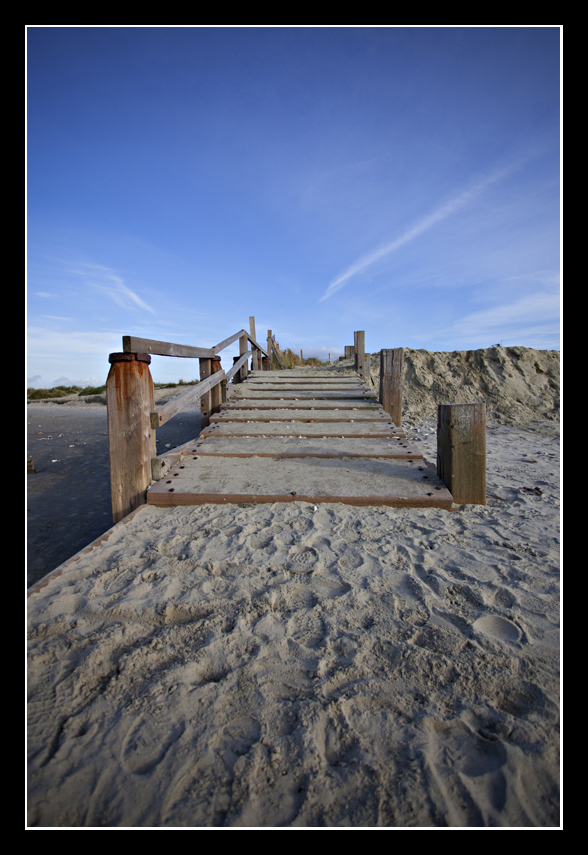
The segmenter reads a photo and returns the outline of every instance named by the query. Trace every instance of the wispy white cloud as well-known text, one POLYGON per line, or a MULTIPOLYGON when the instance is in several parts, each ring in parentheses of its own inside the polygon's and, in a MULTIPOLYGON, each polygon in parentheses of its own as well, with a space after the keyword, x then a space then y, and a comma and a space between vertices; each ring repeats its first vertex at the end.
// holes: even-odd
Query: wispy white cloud
POLYGON ((414 240, 435 225, 453 214, 470 202, 493 184, 501 180, 516 167, 511 166, 497 170, 485 178, 477 182, 425 216, 397 238, 362 256, 335 279, 331 282, 320 300, 320 303, 332 296, 338 291, 355 275, 365 270, 376 262, 399 249, 414 240))
POLYGON ((439 341, 451 342, 451 346, 471 346, 476 347, 487 346, 498 341, 510 341, 528 346, 551 347, 559 347, 560 323, 560 303, 558 291, 546 291, 531 295, 527 295, 509 303, 504 303, 466 315, 446 329, 436 330, 435 335, 439 341))
POLYGON ((69 272, 83 276, 90 286, 103 293, 117 305, 128 309, 136 306, 155 315, 156 311, 134 292, 124 284, 124 280, 110 269, 99 265, 83 264, 80 269, 73 269, 69 272))

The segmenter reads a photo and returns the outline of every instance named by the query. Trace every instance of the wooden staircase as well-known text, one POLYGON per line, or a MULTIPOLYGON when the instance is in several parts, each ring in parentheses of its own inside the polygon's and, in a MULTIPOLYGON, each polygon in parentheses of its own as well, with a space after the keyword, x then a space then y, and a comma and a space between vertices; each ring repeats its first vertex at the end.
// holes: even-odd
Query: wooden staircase
POLYGON ((173 451, 165 458, 162 477, 147 489, 147 503, 163 507, 212 503, 323 502, 396 507, 433 507, 451 509, 453 500, 451 493, 418 451, 408 443, 404 432, 394 425, 369 388, 353 370, 333 368, 329 370, 305 369, 251 372, 245 381, 230 387, 231 395, 197 439, 173 451))

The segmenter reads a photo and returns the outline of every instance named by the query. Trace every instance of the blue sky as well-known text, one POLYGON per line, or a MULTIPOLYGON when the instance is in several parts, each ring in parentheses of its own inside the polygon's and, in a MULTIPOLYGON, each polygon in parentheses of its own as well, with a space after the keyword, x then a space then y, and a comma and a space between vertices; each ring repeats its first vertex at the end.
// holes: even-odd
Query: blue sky
MULTIPOLYGON (((481 348, 497 344, 560 349, 560 27, 31 27, 27 28, 27 379, 33 385, 105 383, 109 352, 120 351, 123 334, 210 347, 255 319, 260 342, 272 328, 281 345, 309 355, 340 355, 357 330, 365 330, 367 352, 398 346, 450 351, 481 348)), ((155 382, 198 377, 197 361, 155 357, 151 367, 155 382)), ((238 351, 234 346, 222 353, 225 369, 238 351)))

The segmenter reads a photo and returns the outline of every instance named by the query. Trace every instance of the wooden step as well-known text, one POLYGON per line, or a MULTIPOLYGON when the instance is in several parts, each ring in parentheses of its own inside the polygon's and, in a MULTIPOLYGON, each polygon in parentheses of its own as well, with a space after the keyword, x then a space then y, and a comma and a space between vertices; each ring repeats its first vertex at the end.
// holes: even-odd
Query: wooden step
POLYGON ((422 454, 401 437, 378 438, 374 439, 341 437, 316 437, 312 438, 295 436, 290 437, 270 436, 244 437, 216 436, 210 434, 206 437, 198 440, 183 453, 187 456, 199 455, 229 457, 278 457, 282 459, 291 458, 314 457, 328 458, 336 457, 393 458, 400 459, 422 459, 422 454))
POLYGON ((275 421, 227 421, 215 422, 201 432, 200 437, 215 436, 263 436, 274 437, 278 436, 319 438, 326 437, 340 437, 374 439, 388 439, 395 436, 406 437, 405 432, 393 426, 392 422, 362 421, 355 421, 351 423, 341 422, 301 422, 293 423, 289 420, 275 421))
POLYGON ((421 460, 373 459, 347 457, 290 459, 249 457, 242 458, 195 455, 183 457, 162 480, 151 485, 147 493, 147 503, 159 506, 194 505, 210 503, 263 503, 300 501, 314 503, 330 502, 354 505, 383 505, 393 507, 431 507, 451 509, 453 497, 437 476, 435 470, 421 460))
POLYGON ((327 423, 338 422, 351 423, 365 421, 387 422, 391 424, 388 415, 379 409, 362 411, 358 410, 353 412, 353 417, 349 419, 349 412, 343 409, 323 410, 315 410, 296 408, 289 409, 285 408, 275 409, 245 409, 223 410, 219 413, 210 416, 210 422, 247 421, 256 421, 323 422, 327 423))

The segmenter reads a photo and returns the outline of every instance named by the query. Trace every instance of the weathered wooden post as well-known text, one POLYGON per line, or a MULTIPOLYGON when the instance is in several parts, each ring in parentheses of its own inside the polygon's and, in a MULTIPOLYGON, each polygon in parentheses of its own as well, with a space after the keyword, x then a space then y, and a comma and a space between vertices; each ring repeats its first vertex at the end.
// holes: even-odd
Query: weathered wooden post
POLYGON ((364 380, 365 368, 365 331, 354 332, 355 348, 355 368, 364 380))
POLYGON ((151 458, 156 457, 155 430, 151 427, 150 414, 155 408, 153 383, 149 368, 151 357, 145 353, 112 353, 109 357, 110 367, 106 387, 112 510, 115 524, 146 501, 146 491, 151 481, 151 458))
MULTIPOLYGON (((201 429, 209 426, 212 402, 210 390, 201 397, 201 429)), ((200 374, 200 380, 203 380, 210 376, 212 372, 212 360, 209 358, 199 358, 200 374)))
POLYGON ((472 403, 470 404, 443 404, 438 406, 437 433, 437 474, 447 486, 457 504, 486 504, 486 403, 472 403))
MULTIPOLYGON (((222 394, 221 383, 219 383, 210 390, 210 415, 220 412, 222 400, 222 394)), ((222 371, 221 358, 217 356, 211 359, 211 372, 212 374, 222 371)))
MULTIPOLYGON (((256 371, 261 370, 262 366, 261 361, 261 355, 257 349, 252 345, 252 365, 251 370, 256 371)), ((250 332, 251 338, 255 341, 257 341, 256 334, 255 319, 254 315, 249 317, 250 332)))
POLYGON ((268 330, 267 336, 268 370, 273 370, 272 346, 272 330, 268 330))
POLYGON ((355 350, 354 346, 345 346, 345 359, 352 358, 356 357, 355 356, 355 350))
POLYGON ((303 350, 301 347, 300 354, 302 362, 304 359, 303 354, 303 350))
MULTIPOLYGON (((249 350, 248 343, 248 339, 246 335, 242 335, 239 339, 239 353, 240 357, 244 355, 249 350)), ((240 382, 245 381, 248 375, 248 366, 247 364, 248 360, 246 360, 239 370, 240 382)))
POLYGON ((398 428, 402 424, 402 387, 403 365, 403 348, 383 349, 380 353, 380 381, 379 400, 384 410, 389 414, 392 421, 398 428))

